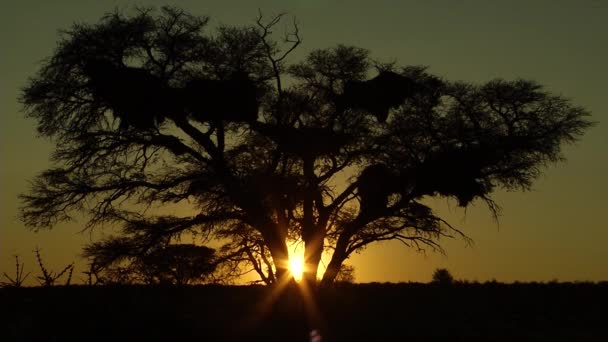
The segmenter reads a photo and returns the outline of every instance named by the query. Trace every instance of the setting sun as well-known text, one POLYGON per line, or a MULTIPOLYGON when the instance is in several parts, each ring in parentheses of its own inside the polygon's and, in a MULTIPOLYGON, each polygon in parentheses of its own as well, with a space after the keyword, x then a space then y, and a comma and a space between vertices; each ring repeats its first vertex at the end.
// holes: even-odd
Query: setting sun
POLYGON ((290 259, 289 266, 289 270, 296 280, 301 280, 302 276, 303 268, 303 258, 299 256, 291 256, 290 259))

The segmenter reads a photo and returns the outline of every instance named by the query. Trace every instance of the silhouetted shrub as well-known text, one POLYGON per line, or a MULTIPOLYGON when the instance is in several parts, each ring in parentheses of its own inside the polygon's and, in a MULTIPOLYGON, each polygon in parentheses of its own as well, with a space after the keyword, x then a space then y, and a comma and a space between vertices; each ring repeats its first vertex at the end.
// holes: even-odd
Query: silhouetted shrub
POLYGON ((40 252, 40 248, 36 247, 36 249, 34 250, 42 275, 37 277, 40 285, 47 287, 55 286, 57 280, 66 274, 66 280, 65 284, 66 286, 70 285, 73 273, 74 267, 74 263, 67 265, 64 269, 59 272, 48 271, 44 265, 40 252))
POLYGON ((0 287, 22 287, 24 280, 29 276, 30 272, 29 272, 24 275, 23 271, 24 263, 20 263, 18 255, 15 255, 16 269, 14 277, 9 276, 6 272, 3 272, 3 276, 9 281, 7 282, 0 281, 0 287))

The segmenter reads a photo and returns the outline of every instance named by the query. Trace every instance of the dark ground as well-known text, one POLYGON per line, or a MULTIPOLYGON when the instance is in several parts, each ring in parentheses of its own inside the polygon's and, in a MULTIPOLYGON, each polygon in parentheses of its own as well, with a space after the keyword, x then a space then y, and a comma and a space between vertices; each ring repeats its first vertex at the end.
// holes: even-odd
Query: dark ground
POLYGON ((320 323, 308 322, 305 307, 296 292, 284 294, 268 311, 261 309, 271 290, 261 286, 224 287, 220 286, 176 287, 100 287, 0 288, 0 341, 204 341, 308 341, 308 331, 314 325, 320 325, 325 341, 604 341, 608 341, 608 282, 597 284, 586 283, 564 284, 458 284, 447 287, 424 284, 377 284, 345 285, 320 292, 320 323))

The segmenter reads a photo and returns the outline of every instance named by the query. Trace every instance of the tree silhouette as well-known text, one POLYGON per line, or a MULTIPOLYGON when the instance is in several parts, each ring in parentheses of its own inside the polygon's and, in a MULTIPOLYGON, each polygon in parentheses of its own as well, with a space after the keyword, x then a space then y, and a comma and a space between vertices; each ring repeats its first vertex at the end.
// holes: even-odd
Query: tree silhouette
POLYGON ((497 189, 529 189, 545 165, 562 160, 561 145, 574 142, 592 123, 587 120, 588 113, 565 98, 547 93, 540 84, 526 80, 494 80, 481 85, 449 81, 429 73, 425 67, 374 63, 366 49, 341 45, 313 51, 300 62, 288 63, 288 57, 301 41, 297 24, 279 42, 272 37, 282 14, 265 21, 261 14, 253 27, 221 27, 209 33, 208 20, 171 7, 163 7, 160 13, 139 9, 135 14, 109 13, 96 25, 77 24, 65 32, 57 48, 24 89, 21 100, 28 116, 38 121, 38 134, 55 140, 54 167, 37 176, 29 193, 23 195, 22 220, 33 229, 48 228, 79 213, 89 214, 88 228, 110 224, 122 226, 121 234, 95 244, 96 254, 112 248, 116 255, 145 255, 191 231, 224 243, 217 256, 239 268, 248 263, 267 284, 288 276, 288 241, 303 240, 305 251, 304 279, 312 285, 316 283, 318 266, 324 251, 333 253, 321 283, 331 284, 349 255, 376 241, 398 240, 409 246, 440 249, 439 236, 464 235, 420 201, 427 196, 454 197, 462 207, 478 199, 486 202, 495 214, 498 208, 490 196, 497 189), (155 214, 149 209, 178 204, 191 210, 191 216, 155 214))
POLYGON ((448 286, 453 284, 454 283, 454 279, 452 275, 447 269, 443 268, 440 268, 435 270, 432 276, 432 283, 444 286, 448 286))
POLYGON ((85 248, 85 255, 92 259, 92 263, 96 268, 98 273, 102 273, 112 282, 125 283, 142 282, 148 284, 165 284, 184 285, 204 282, 217 267, 217 261, 215 257, 215 250, 211 248, 189 244, 171 244, 164 246, 157 246, 143 254, 128 255, 132 250, 123 250, 123 245, 113 240, 115 246, 109 246, 105 243, 93 243, 85 248))

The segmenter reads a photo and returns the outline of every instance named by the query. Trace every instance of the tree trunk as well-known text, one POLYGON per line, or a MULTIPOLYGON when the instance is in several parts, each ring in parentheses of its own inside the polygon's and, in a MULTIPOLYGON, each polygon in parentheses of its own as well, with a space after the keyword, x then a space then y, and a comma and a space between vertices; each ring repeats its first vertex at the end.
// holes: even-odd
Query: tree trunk
POLYGON ((317 280, 317 272, 322 253, 324 236, 324 228, 314 223, 314 201, 317 188, 317 181, 314 169, 315 157, 308 156, 303 159, 303 171, 307 184, 303 206, 302 238, 305 245, 302 281, 310 288, 316 288, 317 280))
POLYGON ((273 234, 263 234, 265 242, 269 250, 272 257, 275 268, 275 275, 278 282, 284 281, 284 278, 289 277, 293 278, 289 271, 289 254, 287 246, 285 239, 281 239, 273 234))
POLYGON ((323 249, 323 243, 324 237, 323 230, 317 229, 314 234, 305 241, 304 262, 302 279, 311 289, 317 286, 317 278, 318 266, 321 260, 323 249))
POLYGON ((346 252, 350 235, 343 233, 339 238, 336 244, 336 248, 335 249, 330 262, 324 274, 321 282, 321 286, 325 287, 333 284, 334 281, 340 270, 342 264, 348 256, 346 252))
POLYGON ((346 257, 336 256, 335 252, 325 272, 321 282, 321 286, 324 287, 332 285, 340 270, 342 263, 345 261, 346 257))
POLYGON ((350 252, 347 252, 350 239, 356 232, 374 219, 374 217, 367 215, 361 215, 361 212, 354 220, 345 224, 341 233, 336 243, 335 249, 330 262, 328 266, 321 282, 321 286, 328 286, 332 284, 338 274, 343 263, 349 256, 350 252))

